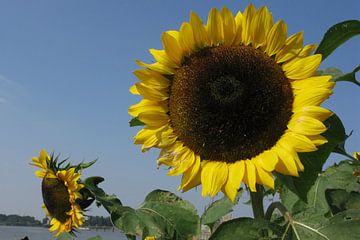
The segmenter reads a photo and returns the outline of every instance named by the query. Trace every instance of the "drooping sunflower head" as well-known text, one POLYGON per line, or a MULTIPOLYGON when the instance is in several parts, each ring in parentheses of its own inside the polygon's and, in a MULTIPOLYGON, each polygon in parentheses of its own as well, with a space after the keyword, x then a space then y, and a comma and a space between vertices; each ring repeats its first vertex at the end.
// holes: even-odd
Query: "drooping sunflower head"
POLYGON ((256 183, 273 188, 274 184, 272 172, 276 171, 285 174, 295 176, 304 168, 297 153, 315 151, 318 146, 328 141, 320 135, 327 130, 323 123, 332 113, 319 105, 331 95, 334 84, 329 76, 314 76, 321 62, 321 54, 310 55, 317 45, 312 44, 303 46, 303 32, 287 36, 287 27, 283 20, 274 23, 272 15, 266 7, 260 7, 257 11, 251 3, 243 13, 239 12, 234 16, 230 10, 225 7, 220 11, 211 9, 206 24, 192 11, 189 22, 182 23, 179 31, 168 31, 162 34, 163 50, 149 49, 156 62, 149 64, 137 61, 142 68, 133 72, 140 81, 130 88, 131 93, 141 95, 144 99, 129 108, 129 114, 146 125, 135 137, 135 144, 141 144, 143 152, 153 147, 161 149, 158 164, 164 164, 171 167, 169 175, 183 175, 179 189, 186 191, 202 183, 202 195, 214 196, 221 190, 233 201, 242 181, 254 192, 256 183))
POLYGON ((67 166, 62 167, 63 162, 58 164, 58 157, 54 157, 54 155, 49 156, 45 150, 41 150, 39 157, 33 157, 31 165, 42 168, 35 173, 38 177, 42 178, 42 194, 44 203, 43 207, 46 213, 51 219, 50 226, 51 224, 50 231, 55 233, 56 236, 63 232, 68 232, 72 233, 73 231, 84 223, 84 219, 83 210, 78 203, 82 200, 82 196, 80 192, 84 185, 80 183, 80 174, 75 166, 65 165, 67 166))

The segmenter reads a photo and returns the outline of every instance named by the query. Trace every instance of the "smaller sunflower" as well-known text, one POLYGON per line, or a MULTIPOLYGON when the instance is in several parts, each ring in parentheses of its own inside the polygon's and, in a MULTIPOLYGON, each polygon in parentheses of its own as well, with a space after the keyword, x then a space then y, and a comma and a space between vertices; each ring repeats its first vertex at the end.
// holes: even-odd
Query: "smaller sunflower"
POLYGON ((354 154, 353 155, 356 160, 360 160, 360 152, 354 152, 354 154))
POLYGON ((80 183, 80 174, 76 166, 70 166, 69 164, 64 167, 60 166, 65 162, 58 163, 58 157, 54 157, 54 155, 49 156, 46 151, 47 150, 41 149, 39 157, 33 157, 31 165, 41 168, 37 172, 36 170, 35 175, 42 179, 42 194, 44 203, 43 208, 45 211, 47 216, 51 217, 50 227, 49 231, 53 233, 57 236, 63 232, 67 232, 72 233, 73 231, 84 223, 83 209, 80 207, 79 203, 82 197, 80 190, 84 188, 84 185, 80 183))

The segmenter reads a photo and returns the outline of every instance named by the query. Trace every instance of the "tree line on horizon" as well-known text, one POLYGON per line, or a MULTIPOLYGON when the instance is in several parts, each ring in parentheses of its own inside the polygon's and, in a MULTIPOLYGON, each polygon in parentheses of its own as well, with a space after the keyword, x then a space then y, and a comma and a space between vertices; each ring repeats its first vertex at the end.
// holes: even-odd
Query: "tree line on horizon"
MULTIPOLYGON (((44 226, 48 225, 48 219, 43 217, 42 221, 35 219, 35 217, 31 216, 22 216, 15 214, 6 215, 4 214, 0 214, 0 225, 13 226, 44 226)), ((112 227, 112 225, 109 217, 97 216, 86 216, 85 224, 84 225, 85 227, 96 226, 105 226, 112 227)))

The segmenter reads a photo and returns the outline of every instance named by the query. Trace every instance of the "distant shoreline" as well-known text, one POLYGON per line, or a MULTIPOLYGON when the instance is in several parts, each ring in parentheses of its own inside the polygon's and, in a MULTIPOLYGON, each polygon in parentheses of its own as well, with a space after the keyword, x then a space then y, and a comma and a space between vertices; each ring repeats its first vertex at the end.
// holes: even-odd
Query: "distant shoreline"
MULTIPOLYGON (((38 227, 42 227, 46 228, 50 227, 49 222, 50 222, 48 218, 43 218, 42 221, 35 219, 35 217, 31 216, 22 216, 14 214, 7 215, 3 214, 0 214, 0 226, 7 226, 38 227)), ((101 230, 112 229, 113 227, 109 218, 110 217, 96 216, 86 216, 85 224, 81 226, 85 229, 87 229, 87 228, 96 230, 101 229, 101 230)))

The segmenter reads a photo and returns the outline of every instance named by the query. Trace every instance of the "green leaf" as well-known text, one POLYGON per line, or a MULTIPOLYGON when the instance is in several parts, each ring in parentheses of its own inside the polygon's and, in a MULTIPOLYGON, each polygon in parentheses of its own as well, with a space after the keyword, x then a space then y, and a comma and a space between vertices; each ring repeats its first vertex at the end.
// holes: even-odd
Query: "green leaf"
POLYGON ((294 220, 292 222, 292 228, 295 234, 293 239, 310 240, 342 240, 359 239, 360 233, 360 210, 348 210, 338 214, 334 216, 329 219, 323 218, 322 220, 315 222, 311 217, 307 219, 297 219, 297 216, 294 216, 294 220))
POLYGON ((325 121, 325 125, 326 125, 328 129, 323 135, 328 141, 325 145, 319 146, 317 151, 313 152, 299 154, 300 159, 304 166, 305 170, 296 177, 284 176, 280 174, 275 174, 278 178, 277 184, 281 183, 280 184, 280 196, 284 203, 288 202, 285 206, 291 210, 293 201, 288 201, 287 197, 295 198, 292 196, 287 194, 289 190, 296 195, 305 202, 307 202, 307 196, 308 192, 315 182, 319 174, 322 172, 323 166, 330 154, 338 144, 343 142, 346 138, 345 130, 341 121, 335 114, 325 121), (283 188, 287 188, 287 189, 283 191, 283 188))
POLYGON ((359 34, 360 34, 360 21, 356 20, 350 20, 342 22, 341 22, 332 26, 328 30, 325 34, 316 51, 315 54, 322 54, 322 60, 326 59, 334 50, 351 38, 359 34))
POLYGON ((232 202, 225 196, 219 200, 214 201, 209 207, 207 207, 205 211, 201 217, 201 224, 209 226, 212 232, 215 224, 216 223, 220 221, 222 217, 229 213, 233 211, 233 207, 236 206, 242 193, 242 192, 243 191, 239 192, 234 202, 232 202))
POLYGON ((131 119, 129 123, 130 127, 140 126, 144 126, 146 124, 142 122, 136 117, 135 117, 131 119))
POLYGON ((330 208, 326 199, 325 194, 326 189, 343 189, 349 192, 358 190, 359 186, 357 181, 357 177, 353 175, 353 172, 357 171, 358 166, 347 161, 344 161, 339 164, 330 167, 324 172, 319 175, 314 185, 312 186, 307 195, 307 203, 300 199, 295 197, 293 193, 286 192, 281 194, 281 198, 288 199, 283 202, 289 211, 293 213, 299 212, 309 208, 313 208, 317 209, 318 213, 323 215, 329 212, 330 208), (285 195, 289 193, 289 196, 285 195), (292 202, 289 201, 291 198, 292 202))
POLYGON ((164 218, 165 218, 167 223, 171 225, 174 229, 177 235, 175 239, 190 239, 194 236, 198 235, 200 230, 199 218, 197 212, 195 208, 191 203, 180 198, 174 194, 170 192, 161 190, 155 190, 148 194, 143 203, 137 211, 147 211, 156 212, 164 218))
POLYGON ((353 191, 349 192, 343 189, 327 189, 325 192, 326 199, 332 213, 335 214, 350 209, 355 209, 360 210, 360 193, 356 191, 353 191))
POLYGON ((178 239, 190 239, 194 236, 198 235, 200 227, 199 218, 193 205, 187 201, 185 201, 170 192, 159 190, 155 190, 148 195, 139 209, 134 209, 130 207, 122 205, 119 199, 114 196, 108 195, 97 185, 105 179, 98 177, 93 177, 85 180, 85 186, 93 194, 95 198, 110 214, 113 225, 130 237, 137 235, 142 237, 149 236, 154 236, 160 239, 178 239))
POLYGON ((245 218, 238 218, 223 223, 217 228, 210 238, 210 240, 255 240, 264 239, 262 240, 269 239, 280 239, 277 237, 281 235, 283 231, 282 227, 268 221, 259 219, 245 218))
POLYGON ((99 202, 102 206, 103 205, 104 207, 110 214, 114 211, 120 207, 122 207, 122 204, 120 200, 114 195, 109 195, 105 193, 102 189, 98 187, 98 184, 104 181, 104 178, 100 177, 90 177, 86 179, 85 178, 84 184, 85 186, 91 193, 98 203, 99 202))
POLYGON ((356 78, 356 74, 360 69, 360 65, 356 67, 352 72, 345 74, 342 75, 334 79, 334 81, 338 82, 342 81, 346 81, 351 82, 359 86, 360 86, 360 82, 359 81, 358 82, 356 78))

